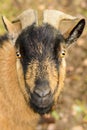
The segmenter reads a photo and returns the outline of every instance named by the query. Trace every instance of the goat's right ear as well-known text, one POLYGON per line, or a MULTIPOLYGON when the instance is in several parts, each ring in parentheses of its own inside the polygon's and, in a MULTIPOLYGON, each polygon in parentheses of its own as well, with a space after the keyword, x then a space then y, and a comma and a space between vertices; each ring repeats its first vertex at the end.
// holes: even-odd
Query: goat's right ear
POLYGON ((20 32, 22 28, 21 23, 20 21, 15 22, 11 22, 4 16, 2 16, 2 20, 4 24, 6 30, 11 34, 11 33, 15 33, 20 32))
POLYGON ((85 19, 81 19, 74 28, 70 31, 68 35, 65 39, 66 39, 66 44, 69 45, 78 39, 82 33, 85 25, 85 19))
POLYGON ((15 22, 11 22, 4 16, 2 16, 2 20, 5 28, 6 30, 6 32, 7 30, 9 34, 13 39, 17 39, 17 35, 18 36, 22 29, 21 22, 19 21, 15 22))

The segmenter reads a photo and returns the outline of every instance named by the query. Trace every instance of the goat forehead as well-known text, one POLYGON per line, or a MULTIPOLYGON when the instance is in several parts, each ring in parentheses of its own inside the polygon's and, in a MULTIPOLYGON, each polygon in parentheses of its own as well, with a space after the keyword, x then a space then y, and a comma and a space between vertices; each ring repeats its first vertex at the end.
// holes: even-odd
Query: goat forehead
POLYGON ((55 51, 54 49, 57 43, 57 47, 61 45, 59 44, 64 40, 62 35, 58 32, 60 31, 58 31, 49 25, 45 25, 38 27, 36 27, 32 25, 33 26, 28 27, 22 32, 17 40, 16 44, 19 46, 20 46, 20 51, 24 53, 21 53, 24 55, 26 59, 32 60, 33 59, 44 60, 44 58, 49 57, 49 58, 53 58, 55 55, 54 51, 55 51))
POLYGON ((59 44, 64 40, 62 35, 58 32, 60 31, 58 31, 49 25, 39 26, 41 27, 34 27, 33 25, 31 26, 26 28, 21 34, 17 40, 17 44, 19 44, 21 50, 22 50, 29 55, 38 54, 42 54, 50 52, 52 52, 52 50, 53 50, 56 43, 56 41, 58 45, 59 44))

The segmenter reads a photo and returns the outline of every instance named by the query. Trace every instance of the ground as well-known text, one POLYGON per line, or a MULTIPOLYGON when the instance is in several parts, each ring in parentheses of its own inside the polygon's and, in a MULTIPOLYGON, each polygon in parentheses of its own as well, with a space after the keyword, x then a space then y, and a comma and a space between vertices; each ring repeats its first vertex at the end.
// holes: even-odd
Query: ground
MULTIPOLYGON (((57 107, 56 111, 52 112, 51 117, 50 118, 48 114, 48 120, 51 120, 50 123, 46 123, 42 125, 38 125, 37 129, 40 130, 87 130, 87 24, 83 33, 79 40, 71 47, 68 50, 66 58, 67 64, 65 84, 64 86, 65 86, 63 91, 59 98, 58 106, 57 107), (55 119, 55 124, 54 122, 55 119)), ((0 11, 1 15, 5 14, 8 18, 12 19, 24 10, 28 8, 30 8, 37 9, 39 13, 39 17, 41 18, 43 10, 48 8, 49 9, 56 9, 75 16, 84 17, 86 20, 87 22, 87 1, 85 0, 36 0, 38 1, 30 0, 11 0, 13 1, 7 0, 5 1, 1 0, 0 3, 0 11)), ((0 33, 3 33, 3 27, 0 19, 0 33)))

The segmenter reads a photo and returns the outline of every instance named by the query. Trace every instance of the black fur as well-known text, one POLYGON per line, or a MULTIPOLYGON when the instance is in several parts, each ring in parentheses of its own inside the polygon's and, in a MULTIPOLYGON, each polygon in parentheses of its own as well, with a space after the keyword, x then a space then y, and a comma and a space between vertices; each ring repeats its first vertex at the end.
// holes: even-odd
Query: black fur
POLYGON ((35 59, 39 61, 40 63, 43 59, 44 61, 44 58, 49 57, 50 60, 51 58, 51 60, 56 58, 57 54, 56 54, 58 50, 58 46, 60 46, 60 43, 64 41, 64 39, 62 35, 61 36, 60 32, 55 29, 51 26, 47 24, 45 24, 39 27, 37 27, 33 25, 28 27, 24 30, 23 31, 18 38, 16 42, 16 47, 19 46, 20 50, 23 60, 24 64, 30 63, 31 61, 31 60, 35 59), (42 53, 40 53, 39 45, 40 46, 42 47, 42 53))
POLYGON ((63 40, 63 36, 59 33, 60 32, 54 29, 54 28, 47 24, 39 27, 36 27, 33 25, 24 30, 19 37, 16 42, 16 46, 18 45, 20 46, 20 50, 22 50, 22 52, 29 60, 33 58, 36 59, 34 58, 39 58, 38 60, 44 59, 42 58, 45 56, 47 56, 54 51, 54 48, 56 48, 60 42, 64 41, 63 40), (38 46, 42 45, 40 46, 42 46, 42 56, 39 49, 38 50, 38 46))
POLYGON ((68 45, 73 43, 74 42, 79 38, 83 31, 85 26, 85 19, 81 19, 75 27, 73 28, 68 37, 65 41, 66 41, 66 45, 67 43, 68 45))
POLYGON ((2 46, 6 40, 7 42, 8 40, 9 39, 7 34, 0 36, 0 47, 2 47, 2 46))

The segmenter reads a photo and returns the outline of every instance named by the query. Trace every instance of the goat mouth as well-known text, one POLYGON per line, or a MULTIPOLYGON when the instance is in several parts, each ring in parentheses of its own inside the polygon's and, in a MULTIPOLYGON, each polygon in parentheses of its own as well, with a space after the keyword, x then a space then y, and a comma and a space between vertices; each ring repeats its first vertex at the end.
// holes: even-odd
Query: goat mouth
MULTIPOLYGON (((29 103, 30 107, 34 110, 33 111, 41 115, 51 112, 52 108, 53 110, 54 103, 53 96, 55 93, 58 87, 58 85, 56 88, 53 94, 49 95, 48 100, 47 98, 47 102, 45 99, 46 102, 44 102, 44 107, 42 103, 41 105, 41 102, 38 102, 36 96, 35 98, 33 97, 32 99, 32 93, 31 93, 29 88, 27 84, 26 85, 26 90, 29 95, 30 95, 29 98, 29 103), (50 99, 50 100, 49 101, 49 99, 50 99)), ((40 100, 41 100, 41 99, 40 98, 40 100)))
POLYGON ((53 97, 52 93, 48 93, 47 95, 43 96, 40 97, 37 93, 31 93, 30 104, 30 105, 34 111, 40 114, 50 113, 49 112, 51 111, 53 104, 53 97))
POLYGON ((48 113, 52 110, 53 102, 51 103, 46 107, 40 107, 35 104, 31 101, 30 100, 30 105, 35 112, 40 114, 41 115, 46 114, 44 113, 48 113))

